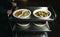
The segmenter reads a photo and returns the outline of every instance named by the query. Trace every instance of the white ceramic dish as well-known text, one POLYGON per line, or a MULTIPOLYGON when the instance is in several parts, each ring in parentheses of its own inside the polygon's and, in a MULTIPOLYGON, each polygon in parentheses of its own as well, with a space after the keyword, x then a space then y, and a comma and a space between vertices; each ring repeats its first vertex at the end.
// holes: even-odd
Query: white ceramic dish
POLYGON ((19 10, 15 10, 13 13, 13 16, 20 19, 25 19, 29 17, 30 17, 31 13, 31 11, 27 9, 17 9, 19 10), (29 11, 29 15, 28 15, 24 17, 20 17, 22 14, 18 16, 15 16, 15 13, 19 11, 24 11, 22 10, 29 11))
POLYGON ((48 7, 42 7, 39 9, 37 9, 33 11, 33 15, 36 17, 40 19, 47 19, 51 16, 51 12, 46 8, 48 7), (36 12, 40 12, 38 11, 43 11, 47 13, 48 12, 49 12, 49 16, 45 17, 40 17, 35 14, 36 12))

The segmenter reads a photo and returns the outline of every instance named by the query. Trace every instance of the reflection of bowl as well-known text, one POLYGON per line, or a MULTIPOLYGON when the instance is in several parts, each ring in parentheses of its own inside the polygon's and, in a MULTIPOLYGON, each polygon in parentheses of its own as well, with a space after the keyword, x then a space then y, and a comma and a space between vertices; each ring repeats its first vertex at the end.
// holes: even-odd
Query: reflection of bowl
POLYGON ((29 26, 29 22, 23 21, 21 23, 21 21, 17 23, 18 25, 24 27, 25 26, 29 26))
POLYGON ((29 23, 27 24, 21 24, 17 23, 20 27, 21 29, 25 29, 29 28, 29 23))
POLYGON ((30 25, 28 24, 21 24, 17 23, 18 25, 22 27, 26 27, 30 25))
POLYGON ((29 28, 29 22, 24 22, 26 21, 22 22, 24 21, 20 22, 18 22, 17 25, 19 25, 22 29, 26 29, 29 28))
POLYGON ((33 24, 37 27, 44 27, 45 26, 45 22, 36 22, 33 24))
POLYGON ((24 19, 28 18, 31 14, 31 11, 27 9, 19 9, 13 12, 13 16, 17 18, 24 19))
POLYGON ((42 19, 47 19, 51 16, 51 12, 47 10, 39 9, 35 10, 34 9, 33 14, 34 16, 39 18, 42 19))
POLYGON ((46 25, 44 24, 36 24, 36 23, 34 24, 38 27, 44 27, 46 25))

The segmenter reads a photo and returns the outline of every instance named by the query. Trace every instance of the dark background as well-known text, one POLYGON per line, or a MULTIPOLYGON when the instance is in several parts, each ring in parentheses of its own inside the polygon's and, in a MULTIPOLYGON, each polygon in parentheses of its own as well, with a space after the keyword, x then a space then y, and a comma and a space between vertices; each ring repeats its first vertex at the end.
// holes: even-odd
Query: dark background
POLYGON ((52 31, 48 33, 48 36, 51 37, 60 37, 60 1, 58 0, 45 0, 45 2, 47 2, 52 5, 53 8, 57 15, 57 18, 52 22, 51 23, 53 24, 50 24, 50 27, 52 31))
POLYGON ((50 0, 50 2, 54 9, 57 15, 57 17, 53 22, 51 29, 52 29, 52 32, 50 32, 49 37, 60 37, 60 3, 59 5, 60 1, 58 0, 50 0))

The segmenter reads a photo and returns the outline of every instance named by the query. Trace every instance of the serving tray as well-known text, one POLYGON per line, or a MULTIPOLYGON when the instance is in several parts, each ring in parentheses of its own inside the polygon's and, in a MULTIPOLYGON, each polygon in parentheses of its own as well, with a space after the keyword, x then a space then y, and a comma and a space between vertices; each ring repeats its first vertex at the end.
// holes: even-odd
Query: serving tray
POLYGON ((52 21, 56 18, 56 14, 53 8, 52 7, 48 7, 48 10, 51 11, 52 14, 50 18, 46 19, 40 19, 36 17, 33 15, 33 11, 37 9, 40 9, 42 7, 19 7, 14 10, 21 9, 29 9, 31 11, 31 15, 30 18, 24 19, 19 19, 15 18, 12 14, 9 19, 11 20, 9 21, 16 21, 14 22, 23 21, 52 21))

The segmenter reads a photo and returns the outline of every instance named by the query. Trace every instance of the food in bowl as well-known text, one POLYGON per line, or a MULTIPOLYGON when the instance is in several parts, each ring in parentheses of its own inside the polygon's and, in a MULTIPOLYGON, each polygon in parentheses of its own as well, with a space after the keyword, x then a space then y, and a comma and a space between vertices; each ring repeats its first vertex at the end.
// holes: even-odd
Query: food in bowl
POLYGON ((22 14, 22 11, 19 11, 15 13, 15 16, 18 16, 22 14))
POLYGON ((50 13, 49 12, 39 11, 34 14, 40 17, 46 17, 50 15, 50 13))
POLYGON ((49 10, 37 9, 38 10, 34 10, 33 13, 34 16, 40 19, 44 19, 44 20, 49 18, 51 16, 51 12, 49 10))
POLYGON ((22 13, 23 18, 24 17, 29 15, 29 11, 24 10, 22 13))
POLYGON ((19 9, 15 11, 14 10, 13 15, 14 17, 23 19, 27 18, 31 15, 31 11, 27 9, 19 9))

